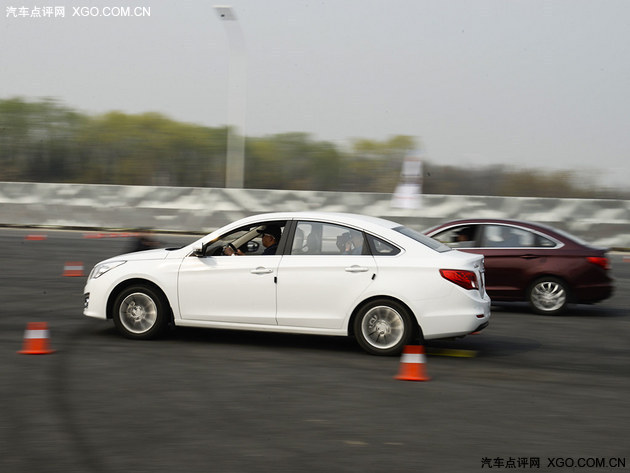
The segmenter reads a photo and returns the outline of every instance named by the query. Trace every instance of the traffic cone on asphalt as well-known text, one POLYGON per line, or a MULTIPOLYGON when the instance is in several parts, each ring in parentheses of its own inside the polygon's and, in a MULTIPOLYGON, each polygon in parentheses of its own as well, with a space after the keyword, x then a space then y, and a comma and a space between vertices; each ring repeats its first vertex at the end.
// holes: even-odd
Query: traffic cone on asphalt
POLYGON ((64 267, 63 276, 68 277, 84 277, 83 266, 83 262, 67 262, 64 267))
POLYGON ((17 353, 24 354, 49 354, 55 351, 49 348, 49 333, 46 322, 29 322, 25 331, 23 349, 17 353))
POLYGON ((83 238, 88 239, 99 239, 103 237, 101 233, 84 233, 83 236, 83 238))
POLYGON ((427 381, 431 379, 427 374, 425 368, 425 360, 424 347, 420 345, 416 346, 409 345, 404 347, 401 359, 399 374, 394 378, 399 380, 416 381, 427 381))
POLYGON ((47 235, 43 234, 27 234, 24 239, 28 241, 42 241, 47 239, 47 235))

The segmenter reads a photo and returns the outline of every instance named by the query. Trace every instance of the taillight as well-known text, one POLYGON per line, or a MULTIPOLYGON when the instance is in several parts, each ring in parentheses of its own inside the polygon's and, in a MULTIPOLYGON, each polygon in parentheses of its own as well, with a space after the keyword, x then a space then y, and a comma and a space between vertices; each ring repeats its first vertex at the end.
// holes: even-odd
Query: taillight
POLYGON ((609 259, 606 257, 587 257, 587 260, 591 263, 596 265, 599 266, 605 270, 609 270, 611 268, 610 265, 609 259))
POLYGON ((440 273, 444 278, 465 289, 469 290, 478 289, 479 287, 476 274, 472 271, 462 270, 440 269, 440 273))

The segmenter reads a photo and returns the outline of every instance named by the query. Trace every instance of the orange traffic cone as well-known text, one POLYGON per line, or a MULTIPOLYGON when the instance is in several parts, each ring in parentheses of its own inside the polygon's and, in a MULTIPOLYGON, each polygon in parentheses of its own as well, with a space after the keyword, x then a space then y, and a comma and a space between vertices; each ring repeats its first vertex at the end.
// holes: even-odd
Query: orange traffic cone
POLYGON ((45 240, 47 239, 47 235, 43 234, 27 234, 24 239, 28 241, 40 241, 45 240))
POLYGON ((48 343, 49 337, 49 331, 45 322, 31 322, 27 324, 24 336, 24 342, 23 349, 17 353, 24 354, 49 354, 54 352, 56 350, 51 350, 48 343))
POLYGON ((83 262, 67 262, 64 267, 63 276, 70 277, 84 277, 83 266, 83 262))
POLYGON ((399 380, 418 381, 428 381, 430 379, 425 370, 425 355, 423 346, 405 346, 401 358, 399 374, 394 378, 399 380))

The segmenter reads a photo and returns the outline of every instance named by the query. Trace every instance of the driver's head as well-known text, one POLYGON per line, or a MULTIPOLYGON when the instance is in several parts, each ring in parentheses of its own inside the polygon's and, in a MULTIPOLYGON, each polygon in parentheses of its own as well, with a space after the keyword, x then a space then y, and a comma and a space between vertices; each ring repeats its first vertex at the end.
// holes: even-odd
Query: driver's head
POLYGON ((270 246, 279 242, 281 235, 281 228, 277 225, 273 224, 271 225, 267 225, 264 230, 258 230, 262 235, 263 241, 263 245, 266 247, 270 246))

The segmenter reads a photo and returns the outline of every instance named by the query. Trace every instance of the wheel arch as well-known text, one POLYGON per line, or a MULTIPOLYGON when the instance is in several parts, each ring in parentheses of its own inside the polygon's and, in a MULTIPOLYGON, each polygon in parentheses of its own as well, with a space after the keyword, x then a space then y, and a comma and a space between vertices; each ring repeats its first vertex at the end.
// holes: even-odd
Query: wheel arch
POLYGON ((137 285, 141 285, 149 287, 158 293, 162 297, 166 307, 168 308, 169 323, 173 323, 173 311, 169 300, 164 291, 155 283, 146 279, 140 278, 133 278, 120 282, 110 293, 107 301, 106 312, 107 319, 113 319, 113 309, 114 303, 118 295, 127 288, 137 285))
POLYGON ((567 302, 574 302, 574 297, 571 283, 565 278, 556 274, 549 272, 544 272, 532 276, 529 281, 526 287, 525 297, 528 298, 531 290, 535 283, 542 279, 548 278, 557 280, 563 283, 566 289, 567 295, 567 302))

